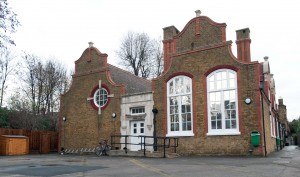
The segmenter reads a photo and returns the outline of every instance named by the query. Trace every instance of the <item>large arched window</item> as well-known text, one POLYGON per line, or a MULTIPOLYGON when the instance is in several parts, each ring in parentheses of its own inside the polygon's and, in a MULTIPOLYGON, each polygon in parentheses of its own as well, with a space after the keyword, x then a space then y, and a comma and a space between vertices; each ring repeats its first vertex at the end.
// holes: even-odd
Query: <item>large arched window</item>
POLYGON ((228 69, 220 69, 213 72, 207 76, 207 89, 208 121, 208 131, 207 135, 236 135, 240 134, 239 130, 238 109, 237 86, 237 76, 235 71, 228 69))
POLYGON ((167 94, 168 122, 168 132, 167 136, 193 136, 193 126, 192 103, 192 79, 186 76, 176 76, 168 81, 167 84, 167 94))

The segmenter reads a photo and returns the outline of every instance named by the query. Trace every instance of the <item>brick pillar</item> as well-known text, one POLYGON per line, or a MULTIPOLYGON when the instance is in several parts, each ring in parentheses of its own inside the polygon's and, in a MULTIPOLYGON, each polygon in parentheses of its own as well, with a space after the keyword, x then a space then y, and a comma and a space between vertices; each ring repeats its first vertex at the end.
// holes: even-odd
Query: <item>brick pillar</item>
POLYGON ((176 49, 174 36, 175 36, 180 32, 174 26, 170 26, 170 27, 163 28, 164 32, 163 41, 164 59, 164 72, 168 69, 171 63, 171 58, 173 54, 174 54, 176 49))
POLYGON ((237 53, 237 59, 244 62, 251 62, 250 44, 251 42, 250 36, 250 32, 249 28, 244 28, 246 29, 241 29, 236 31, 236 35, 237 53))

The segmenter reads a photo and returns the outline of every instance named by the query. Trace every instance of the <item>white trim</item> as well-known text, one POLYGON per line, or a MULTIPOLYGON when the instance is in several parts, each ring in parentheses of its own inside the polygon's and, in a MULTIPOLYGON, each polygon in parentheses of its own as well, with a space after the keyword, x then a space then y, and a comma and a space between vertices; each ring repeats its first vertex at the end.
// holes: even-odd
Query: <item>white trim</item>
POLYGON ((210 132, 205 135, 209 136, 213 136, 222 135, 224 136, 229 135, 240 135, 242 134, 238 131, 216 131, 214 132, 210 132))
POLYGON ((165 136, 168 137, 179 137, 190 136, 194 136, 194 133, 189 131, 184 132, 186 131, 178 131, 176 132, 170 132, 165 136))

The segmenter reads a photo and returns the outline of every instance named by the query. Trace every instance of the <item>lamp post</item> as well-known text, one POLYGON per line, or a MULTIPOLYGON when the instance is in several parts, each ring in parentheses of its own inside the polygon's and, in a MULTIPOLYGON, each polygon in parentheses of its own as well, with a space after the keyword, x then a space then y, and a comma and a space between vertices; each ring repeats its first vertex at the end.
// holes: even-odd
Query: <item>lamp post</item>
POLYGON ((153 131, 154 145, 154 151, 157 151, 157 142, 156 127, 156 115, 158 112, 159 111, 155 108, 153 108, 152 111, 154 116, 153 120, 153 124, 154 130, 153 131))
POLYGON ((63 127, 64 125, 63 130, 63 145, 64 147, 61 148, 61 154, 63 155, 65 150, 65 132, 66 134, 65 130, 65 126, 66 120, 67 120, 65 116, 62 118, 63 122, 63 127))

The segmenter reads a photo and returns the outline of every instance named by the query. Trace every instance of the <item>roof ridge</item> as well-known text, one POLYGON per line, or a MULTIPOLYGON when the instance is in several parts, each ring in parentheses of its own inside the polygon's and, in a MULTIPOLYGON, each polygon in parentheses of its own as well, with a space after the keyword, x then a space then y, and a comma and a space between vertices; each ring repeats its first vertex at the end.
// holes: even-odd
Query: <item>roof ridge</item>
POLYGON ((106 63, 110 66, 115 67, 115 68, 127 73, 128 74, 136 78, 140 79, 144 81, 148 81, 147 82, 151 83, 151 80, 148 80, 143 78, 139 76, 137 76, 130 72, 116 66, 109 63, 106 63))

